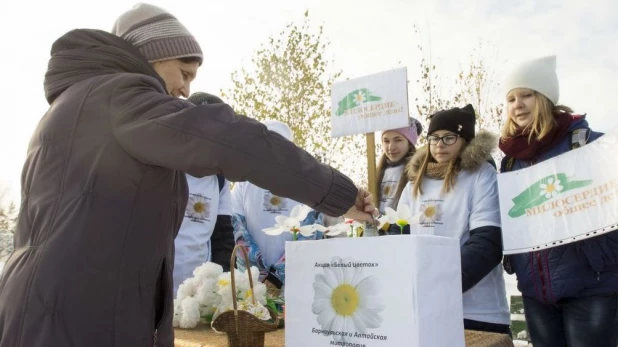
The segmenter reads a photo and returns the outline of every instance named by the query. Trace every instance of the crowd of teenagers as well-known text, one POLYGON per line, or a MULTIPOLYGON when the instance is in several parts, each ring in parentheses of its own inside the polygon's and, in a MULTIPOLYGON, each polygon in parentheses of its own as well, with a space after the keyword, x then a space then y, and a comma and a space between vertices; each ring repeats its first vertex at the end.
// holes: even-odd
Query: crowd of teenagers
MULTIPOLYGON (((204 58, 197 39, 168 11, 148 4, 139 4, 119 16, 111 32, 86 29, 71 30, 53 43, 44 83, 45 96, 50 106, 31 136, 22 176, 22 200, 15 235, 15 247, 0 277, 0 347, 67 346, 173 346, 172 303, 179 285, 201 264, 211 260, 227 269, 235 243, 248 248, 250 265, 260 268, 259 280, 282 296, 285 290, 285 243, 292 235, 268 236, 262 231, 301 203, 313 208, 303 223, 329 226, 348 218, 371 224, 388 208, 409 207, 413 214, 421 213, 420 223, 404 228, 403 234, 430 234, 459 238, 461 246, 461 272, 465 329, 510 334, 510 317, 503 272, 515 273, 523 299, 526 321, 534 347, 586 346, 615 347, 618 341, 618 236, 616 232, 544 250, 503 257, 497 181, 498 172, 516 171, 539 163, 603 136, 589 128, 585 117, 560 104, 555 56, 541 57, 520 63, 501 83, 506 107, 505 124, 500 135, 476 130, 477 113, 470 104, 410 118, 409 126, 380 133, 383 154, 378 161, 378 196, 374 197, 343 174, 317 160, 295 145, 290 126, 274 120, 261 123, 236 112, 221 99, 206 93, 189 93, 204 58), (419 118, 430 116, 425 141, 418 143, 423 130, 419 118), (498 167, 491 156, 498 148, 506 155, 498 167)), ((387 224, 378 231, 384 237, 403 232, 387 224)), ((308 239, 324 238, 324 233, 317 232, 308 239)))

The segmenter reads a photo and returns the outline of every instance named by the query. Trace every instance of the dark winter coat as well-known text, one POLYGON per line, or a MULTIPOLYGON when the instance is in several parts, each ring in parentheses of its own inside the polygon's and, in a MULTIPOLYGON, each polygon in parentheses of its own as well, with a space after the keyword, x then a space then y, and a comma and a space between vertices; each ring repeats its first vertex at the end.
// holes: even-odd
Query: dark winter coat
POLYGON ((354 204, 358 190, 349 179, 330 167, 320 164, 305 152, 259 123, 243 116, 237 116, 226 104, 197 106, 167 95, 164 82, 136 49, 123 40, 106 32, 91 30, 73 30, 54 43, 45 80, 45 93, 50 106, 31 138, 22 176, 22 203, 15 234, 15 249, 5 265, 0 281, 0 347, 173 346, 172 311, 172 278, 174 243, 188 197, 187 184, 184 172, 196 177, 222 173, 232 181, 248 180, 279 195, 289 197, 330 215, 341 215, 354 204))

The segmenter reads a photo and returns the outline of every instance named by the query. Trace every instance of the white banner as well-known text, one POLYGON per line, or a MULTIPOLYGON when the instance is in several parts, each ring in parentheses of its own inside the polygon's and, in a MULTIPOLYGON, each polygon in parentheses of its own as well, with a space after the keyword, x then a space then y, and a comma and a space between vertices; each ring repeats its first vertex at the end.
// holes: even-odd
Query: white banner
POLYGON ((367 133, 403 127, 409 125, 408 116, 407 75, 407 67, 396 69, 345 81, 334 83, 331 90, 332 104, 332 129, 331 136, 336 137, 367 133))
POLYGON ((433 236, 392 235, 383 237, 361 238, 341 238, 313 241, 286 242, 285 337, 287 347, 363 346, 368 347, 395 346, 418 347, 435 346, 464 347, 460 252, 460 243, 458 239, 433 236))
POLYGON ((615 156, 618 151, 618 128, 591 143, 525 169, 498 175, 504 254, 511 254, 527 252, 561 245, 602 234, 618 228, 618 163, 615 156))

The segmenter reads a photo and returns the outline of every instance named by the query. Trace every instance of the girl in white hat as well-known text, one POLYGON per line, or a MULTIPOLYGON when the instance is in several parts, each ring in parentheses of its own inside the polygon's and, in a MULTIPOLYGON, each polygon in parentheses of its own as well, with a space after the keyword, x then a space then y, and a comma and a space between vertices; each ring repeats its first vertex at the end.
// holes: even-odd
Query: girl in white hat
MULTIPOLYGON (((615 347, 618 342, 618 232, 614 231, 600 236, 543 250, 506 256, 504 260, 505 269, 510 273, 517 273, 518 289, 522 292, 526 321, 534 347, 590 346, 601 347, 615 347)), ((574 115, 570 108, 559 105, 559 86, 556 71, 556 56, 548 56, 524 62, 517 66, 504 81, 507 117, 499 146, 506 156, 502 162, 501 172, 513 171, 531 166, 597 139, 603 134, 590 130, 584 116, 574 115)))

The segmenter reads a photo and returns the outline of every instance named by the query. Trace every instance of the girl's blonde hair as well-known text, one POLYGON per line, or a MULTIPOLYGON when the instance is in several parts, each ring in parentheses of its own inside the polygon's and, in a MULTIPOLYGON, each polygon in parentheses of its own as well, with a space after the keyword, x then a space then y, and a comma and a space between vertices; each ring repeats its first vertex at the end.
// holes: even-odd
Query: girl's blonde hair
MULTIPOLYGON (((540 93, 533 91, 535 95, 536 99, 535 105, 532 111, 533 120, 524 130, 524 132, 529 131, 528 142, 533 141, 531 139, 540 140, 547 136, 556 125, 555 116, 556 114, 565 113, 573 113, 572 109, 563 105, 554 105, 547 97, 540 93)), ((504 140, 513 137, 519 129, 516 123, 507 114, 507 118, 503 127, 501 135, 503 141, 504 140)))
MULTIPOLYGON (((455 159, 450 161, 445 175, 442 189, 442 193, 445 194, 449 192, 453 189, 456 182, 456 177, 460 170, 461 155, 467 146, 466 140, 461 137, 459 138, 464 142, 460 150, 455 159)), ((427 152, 417 174, 412 180, 413 186, 413 197, 418 198, 423 193, 421 187, 423 177, 425 176, 430 162, 435 162, 435 161, 430 152, 430 145, 425 146, 427 152)))

